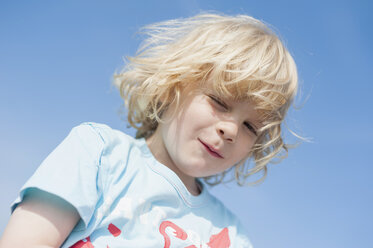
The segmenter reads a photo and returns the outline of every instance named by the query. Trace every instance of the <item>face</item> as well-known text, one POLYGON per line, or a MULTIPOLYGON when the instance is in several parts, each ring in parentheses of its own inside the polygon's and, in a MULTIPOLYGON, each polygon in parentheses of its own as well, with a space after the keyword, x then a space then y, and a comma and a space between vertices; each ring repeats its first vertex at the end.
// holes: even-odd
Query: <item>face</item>
POLYGON ((220 98, 210 90, 194 91, 190 91, 184 90, 179 107, 173 116, 175 109, 172 105, 165 112, 162 117, 166 121, 163 123, 159 123, 158 127, 154 134, 147 140, 147 144, 157 160, 172 169, 184 182, 190 178, 211 176, 223 172, 247 157, 257 138, 257 131, 260 125, 258 115, 248 101, 239 102, 220 98))

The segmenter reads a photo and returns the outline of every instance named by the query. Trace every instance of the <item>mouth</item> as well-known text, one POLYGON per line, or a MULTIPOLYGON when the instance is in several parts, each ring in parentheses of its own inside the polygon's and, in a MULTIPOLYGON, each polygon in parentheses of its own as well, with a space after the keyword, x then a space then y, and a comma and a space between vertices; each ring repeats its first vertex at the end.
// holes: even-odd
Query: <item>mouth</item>
POLYGON ((198 139, 205 148, 208 153, 213 156, 219 158, 223 158, 223 156, 219 153, 220 152, 207 144, 203 142, 199 139, 198 139))

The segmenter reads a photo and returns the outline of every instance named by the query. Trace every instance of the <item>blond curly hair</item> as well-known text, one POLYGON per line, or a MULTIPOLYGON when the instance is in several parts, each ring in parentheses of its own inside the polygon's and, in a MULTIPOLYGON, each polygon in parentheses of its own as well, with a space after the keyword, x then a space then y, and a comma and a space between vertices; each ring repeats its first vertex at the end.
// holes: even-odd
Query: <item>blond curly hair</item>
MULTIPOLYGON (((277 35, 262 22, 252 17, 244 15, 228 16, 213 14, 201 14, 190 18, 165 21, 144 27, 142 31, 147 37, 135 56, 128 58, 128 62, 122 71, 114 75, 114 83, 119 89, 128 110, 128 121, 137 131, 136 138, 150 137, 162 120, 162 114, 169 104, 179 104, 180 95, 186 86, 201 87, 209 81, 214 90, 224 97, 236 100, 248 100, 253 103, 261 118, 263 126, 259 131, 258 138, 247 159, 238 163, 234 167, 234 176, 239 184, 243 185, 249 176, 259 172, 263 172, 263 177, 257 181, 264 179, 267 173, 267 164, 277 158, 281 159, 287 155, 288 145, 283 142, 281 125, 288 109, 297 91, 298 80, 296 66, 292 57, 277 35)), ((205 178, 206 183, 217 184, 223 181, 225 173, 205 178)))

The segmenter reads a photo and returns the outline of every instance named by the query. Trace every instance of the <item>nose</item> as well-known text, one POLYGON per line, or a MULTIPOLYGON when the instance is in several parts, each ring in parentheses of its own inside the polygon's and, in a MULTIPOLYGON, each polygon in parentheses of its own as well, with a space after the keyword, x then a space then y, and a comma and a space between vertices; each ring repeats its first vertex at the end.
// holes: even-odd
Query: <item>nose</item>
POLYGON ((216 128, 219 135, 224 139, 231 143, 234 143, 236 140, 238 132, 238 126, 236 123, 229 121, 221 121, 217 123, 216 128))

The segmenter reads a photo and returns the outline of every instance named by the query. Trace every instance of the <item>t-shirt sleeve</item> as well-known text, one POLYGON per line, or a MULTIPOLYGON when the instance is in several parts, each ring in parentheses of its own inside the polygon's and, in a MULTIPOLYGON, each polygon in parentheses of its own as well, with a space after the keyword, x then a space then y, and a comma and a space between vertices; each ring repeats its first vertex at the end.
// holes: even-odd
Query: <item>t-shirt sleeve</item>
POLYGON ((100 168, 100 160, 104 145, 103 139, 93 126, 88 123, 84 123, 72 129, 68 136, 54 149, 42 163, 36 171, 21 189, 18 197, 11 207, 11 211, 13 211, 30 189, 38 189, 55 195, 65 200, 76 208, 86 227, 92 217, 93 213, 101 192, 99 187, 98 176, 100 168))

